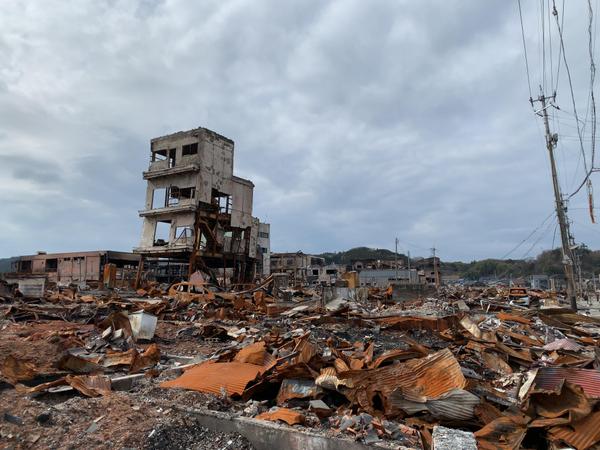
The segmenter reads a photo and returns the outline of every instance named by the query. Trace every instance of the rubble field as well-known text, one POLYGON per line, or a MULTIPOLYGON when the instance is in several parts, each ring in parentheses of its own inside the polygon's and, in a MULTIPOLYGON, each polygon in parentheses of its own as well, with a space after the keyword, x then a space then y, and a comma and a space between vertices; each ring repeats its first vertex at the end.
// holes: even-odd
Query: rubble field
POLYGON ((333 299, 325 303, 319 290, 304 288, 277 290, 268 279, 260 285, 236 293, 205 284, 192 292, 179 292, 152 283, 137 291, 105 291, 49 288, 43 298, 24 298, 4 289, 0 301, 0 448, 162 448, 251 449, 256 447, 245 436, 208 429, 197 422, 194 410, 222 411, 228 415, 281 424, 300 433, 315 433, 333 439, 349 440, 380 448, 585 449, 599 445, 600 439, 600 319, 568 310, 557 293, 530 290, 515 298, 505 289, 445 288, 434 297, 396 302, 387 290, 338 288, 333 299))

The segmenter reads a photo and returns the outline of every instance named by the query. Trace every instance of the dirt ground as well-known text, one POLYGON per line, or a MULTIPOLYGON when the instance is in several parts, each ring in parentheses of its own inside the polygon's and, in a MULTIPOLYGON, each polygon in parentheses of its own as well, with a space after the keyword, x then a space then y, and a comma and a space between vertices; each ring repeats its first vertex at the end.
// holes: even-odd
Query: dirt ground
POLYGON ((229 407, 214 397, 197 392, 159 388, 156 380, 142 380, 131 391, 125 392, 116 391, 105 397, 87 398, 75 393, 45 394, 34 398, 17 393, 11 386, 5 386, 0 392, 0 448, 26 449, 33 448, 65 449, 146 448, 190 448, 191 443, 196 448, 234 448, 251 449, 250 445, 240 436, 212 432, 194 423, 193 417, 176 409, 206 406, 216 410, 225 410, 229 407), (236 445, 227 445, 230 440, 236 445))
MULTIPOLYGON (((195 425, 189 415, 179 412, 175 408, 204 406, 216 410, 225 410, 230 407, 212 396, 197 392, 174 389, 162 389, 158 386, 161 379, 147 379, 138 380, 131 391, 113 391, 106 397, 88 398, 76 392, 35 394, 25 395, 16 391, 12 385, 0 382, 0 449, 15 449, 44 448, 52 449, 105 448, 189 448, 192 442, 195 448, 251 448, 241 436, 216 433, 195 425)), ((11 355, 34 361, 43 374, 57 374, 56 362, 67 348, 83 346, 94 327, 76 324, 71 328, 63 321, 52 321, 17 323, 2 321, 0 325, 0 361, 11 355)), ((205 343, 191 332, 176 333, 183 328, 176 324, 160 322, 154 340, 159 343, 164 354, 172 353, 181 356, 197 356, 212 352, 222 344, 218 342, 205 343)))

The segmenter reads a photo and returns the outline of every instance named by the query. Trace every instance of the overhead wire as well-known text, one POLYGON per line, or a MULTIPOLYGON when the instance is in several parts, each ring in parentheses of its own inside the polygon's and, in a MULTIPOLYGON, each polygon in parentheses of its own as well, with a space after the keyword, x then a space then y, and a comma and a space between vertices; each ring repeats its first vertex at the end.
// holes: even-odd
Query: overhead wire
MULTIPOLYGON (((554 222, 550 222, 546 228, 542 231, 537 239, 533 243, 531 246, 523 256, 522 259, 525 259, 540 241, 542 238, 546 236, 549 230, 553 223, 554 222)), ((555 222, 555 228, 557 224, 555 222)))
MULTIPOLYGON (((559 21, 555 0, 553 0, 553 15, 555 16, 560 42, 560 51, 564 64, 570 91, 573 108, 573 113, 576 119, 577 131, 581 156, 578 161, 576 172, 582 161, 585 175, 583 180, 575 190, 567 196, 567 201, 575 196, 585 184, 587 186, 590 208, 590 217, 595 224, 593 209, 593 194, 590 176, 595 170, 594 164, 595 156, 596 113, 595 110, 595 99, 593 96, 593 86, 595 79, 595 65, 593 57, 594 39, 592 29, 593 25, 593 8, 591 4, 591 0, 588 0, 588 13, 589 17, 588 28, 589 41, 588 43, 590 59, 590 90, 592 114, 592 135, 591 142, 592 150, 591 167, 588 169, 587 157, 585 152, 583 134, 580 124, 580 120, 577 111, 572 79, 566 56, 563 33, 564 21, 564 0, 563 3, 562 19, 563 25, 559 21)), ((584 127, 587 122, 587 116, 584 122, 584 127)))
POLYGON ((550 7, 550 0, 547 0, 547 6, 546 11, 547 9, 548 23, 548 37, 549 47, 550 69, 550 85, 551 89, 554 85, 553 68, 553 58, 552 39, 551 26, 550 28, 551 19, 550 14, 551 16, 550 7))
POLYGON ((521 28, 522 34, 522 40, 524 52, 525 65, 529 91, 530 101, 532 104, 533 99, 531 86, 529 66, 527 52, 524 29, 522 11, 521 4, 521 0, 518 0, 518 5, 520 21, 521 28))
POLYGON ((551 217, 555 215, 555 211, 552 211, 527 237, 520 242, 512 249, 504 255, 501 259, 505 259, 510 255, 515 252, 518 248, 530 239, 551 217))
POLYGON ((582 154, 584 166, 586 174, 588 170, 587 167, 587 163, 581 130, 579 126, 579 119, 576 105, 575 98, 570 69, 567 62, 562 28, 558 16, 558 12, 556 8, 555 1, 553 0, 553 14, 555 17, 558 30, 560 45, 562 52, 563 60, 570 90, 573 109, 574 114, 576 119, 577 125, 578 136, 580 140, 580 149, 582 154))
MULTIPOLYGON (((560 72, 561 62, 562 51, 562 47, 559 46, 559 51, 557 65, 557 72, 555 82, 556 80, 556 84, 553 90, 554 93, 556 93, 558 86, 560 72)), ((564 30, 564 10, 565 0, 563 0, 561 10, 561 26, 564 30)))
POLYGON ((545 26, 545 0, 540 0, 541 34, 542 38, 541 42, 542 56, 542 86, 545 93, 546 86, 546 50, 545 39, 546 35, 545 26))

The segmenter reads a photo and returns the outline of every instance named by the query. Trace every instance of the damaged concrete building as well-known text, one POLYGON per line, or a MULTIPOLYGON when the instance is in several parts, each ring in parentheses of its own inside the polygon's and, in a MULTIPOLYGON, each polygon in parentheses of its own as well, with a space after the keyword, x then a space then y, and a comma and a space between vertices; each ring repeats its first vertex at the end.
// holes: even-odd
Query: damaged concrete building
POLYGON ((87 285, 97 288, 101 286, 107 266, 111 266, 113 271, 114 285, 120 287, 132 287, 137 272, 140 256, 131 253, 103 250, 92 251, 61 253, 48 253, 41 251, 34 255, 26 255, 17 257, 13 259, 10 272, 4 273, 2 277, 10 283, 18 283, 21 288, 27 284, 54 283, 65 285, 72 284, 87 285))
MULTIPOLYGON (((133 252, 140 254, 147 267, 153 262, 169 260, 175 263, 188 263, 190 273, 199 268, 213 274, 218 270, 233 272, 232 281, 237 283, 251 280, 266 273, 264 258, 260 258, 262 274, 257 272, 259 220, 252 216, 254 183, 233 174, 234 144, 232 140, 208 129, 199 128, 151 139, 149 169, 142 174, 147 183, 145 206, 139 213, 143 220, 141 243, 133 252)), ((265 243, 262 237, 263 248, 270 248, 265 243)))

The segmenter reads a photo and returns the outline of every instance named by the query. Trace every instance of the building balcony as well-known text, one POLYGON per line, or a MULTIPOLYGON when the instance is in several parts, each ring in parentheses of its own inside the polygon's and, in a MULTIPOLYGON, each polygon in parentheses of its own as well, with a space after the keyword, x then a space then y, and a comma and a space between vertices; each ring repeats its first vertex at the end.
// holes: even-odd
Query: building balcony
POLYGON ((179 166, 177 165, 169 168, 168 161, 156 161, 151 163, 148 171, 143 172, 143 179, 146 180, 153 179, 161 177, 192 172, 196 172, 200 171, 200 166, 201 165, 194 163, 179 166))
POLYGON ((164 216, 173 214, 194 212, 197 208, 197 205, 193 203, 186 204, 180 204, 167 207, 150 209, 140 210, 138 212, 140 217, 151 217, 164 216))

